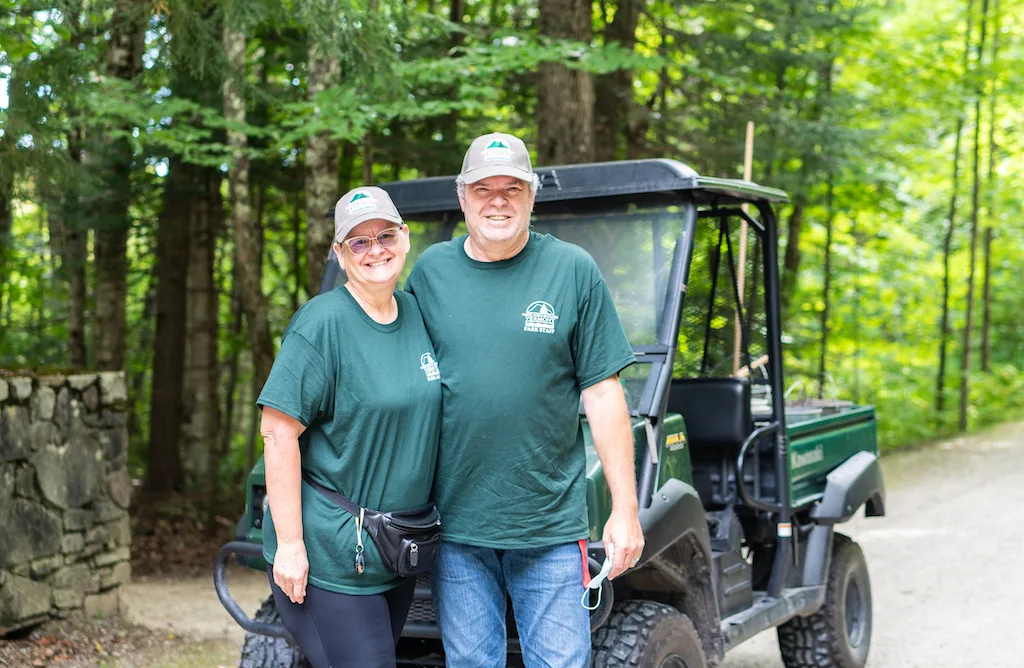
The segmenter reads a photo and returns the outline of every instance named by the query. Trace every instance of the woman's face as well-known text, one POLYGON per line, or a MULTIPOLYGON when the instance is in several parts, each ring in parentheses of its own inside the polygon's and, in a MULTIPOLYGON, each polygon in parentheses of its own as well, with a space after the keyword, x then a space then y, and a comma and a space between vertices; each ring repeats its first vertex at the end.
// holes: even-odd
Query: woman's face
MULTIPOLYGON (((393 290, 404 267, 405 261, 410 248, 407 227, 385 220, 376 219, 363 222, 356 226, 347 236, 344 243, 334 243, 334 249, 340 265, 355 286, 378 287, 387 286, 393 290), (377 237, 386 230, 396 232, 398 238, 394 244, 386 247, 381 245, 377 237), (356 252, 366 247, 366 238, 369 238, 369 248, 363 252, 356 252), (352 251, 352 246, 356 246, 356 251, 352 251)), ((383 235, 386 246, 389 235, 383 235)))

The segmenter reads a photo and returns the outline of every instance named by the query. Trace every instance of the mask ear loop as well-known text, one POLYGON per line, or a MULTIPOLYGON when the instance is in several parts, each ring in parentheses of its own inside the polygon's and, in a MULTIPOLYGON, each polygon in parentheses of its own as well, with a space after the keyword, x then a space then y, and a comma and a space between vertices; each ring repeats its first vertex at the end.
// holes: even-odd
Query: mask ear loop
POLYGON ((605 561, 598 575, 593 578, 585 589, 581 598, 581 606, 589 611, 593 611, 600 607, 602 591, 605 582, 613 566, 613 562, 614 544, 608 543, 605 561), (588 605, 588 598, 590 591, 597 589, 597 602, 592 606, 588 605))

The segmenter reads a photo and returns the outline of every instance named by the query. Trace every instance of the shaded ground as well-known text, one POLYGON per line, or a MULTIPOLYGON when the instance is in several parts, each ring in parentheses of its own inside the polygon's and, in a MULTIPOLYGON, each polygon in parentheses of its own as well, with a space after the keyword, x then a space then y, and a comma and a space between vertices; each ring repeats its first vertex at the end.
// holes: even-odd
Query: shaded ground
POLYGON ((94 622, 78 622, 49 623, 33 631, 28 637, 17 640, 0 640, 0 668, 31 668, 57 666, 65 668, 107 667, 114 668, 163 668, 226 667, 237 665, 237 643, 231 642, 199 639, 127 624, 122 621, 94 622))
MULTIPOLYGON (((1024 665, 1024 633, 1020 633, 1020 601, 1024 599, 1024 565, 1019 514, 1024 505, 1024 423, 1016 423, 974 436, 884 458, 889 516, 881 519, 857 519, 842 528, 861 544, 867 556, 872 579, 875 619, 869 668, 1019 668, 1024 665)), ((185 521, 137 528, 133 554, 134 581, 123 592, 126 622, 46 626, 20 641, 0 641, 0 668, 43 666, 169 668, 235 666, 243 633, 223 610, 213 590, 210 563, 218 545, 231 537, 227 520, 221 521, 223 531, 209 539, 199 524, 185 521)), ((721 668, 783 668, 774 632, 766 632, 731 652, 721 668)), ((234 567, 227 572, 230 589, 245 610, 253 611, 268 592, 265 574, 234 567)))

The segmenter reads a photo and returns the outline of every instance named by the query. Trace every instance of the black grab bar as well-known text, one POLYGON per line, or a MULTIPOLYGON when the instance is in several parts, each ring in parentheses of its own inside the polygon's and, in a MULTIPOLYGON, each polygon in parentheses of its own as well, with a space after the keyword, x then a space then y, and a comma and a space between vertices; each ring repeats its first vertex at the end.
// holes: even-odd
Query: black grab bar
POLYGON ((228 590, 225 575, 226 564, 231 555, 236 554, 248 557, 263 558, 262 545, 240 541, 231 541, 222 546, 218 552, 214 564, 214 579, 215 589, 219 599, 232 618, 247 632, 262 635, 282 638, 292 645, 296 644, 294 640, 283 624, 275 624, 255 621, 249 618, 228 590))

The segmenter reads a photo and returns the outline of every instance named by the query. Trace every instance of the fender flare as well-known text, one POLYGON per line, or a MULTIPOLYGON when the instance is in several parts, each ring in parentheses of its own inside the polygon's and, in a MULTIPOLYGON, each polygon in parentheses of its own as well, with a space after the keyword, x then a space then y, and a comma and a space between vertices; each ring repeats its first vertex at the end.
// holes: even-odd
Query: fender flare
POLYGON ((828 474, 825 490, 822 499, 811 511, 810 516, 816 523, 830 525, 847 521, 866 503, 866 516, 885 516, 885 487, 880 463, 877 455, 862 450, 849 458, 845 462, 828 474))
POLYGON ((645 547, 640 564, 657 555, 676 542, 687 533, 694 533, 709 564, 711 563, 711 547, 706 515, 698 493, 691 485, 676 479, 670 479, 652 495, 650 506, 639 511, 639 519, 644 531, 645 547))

